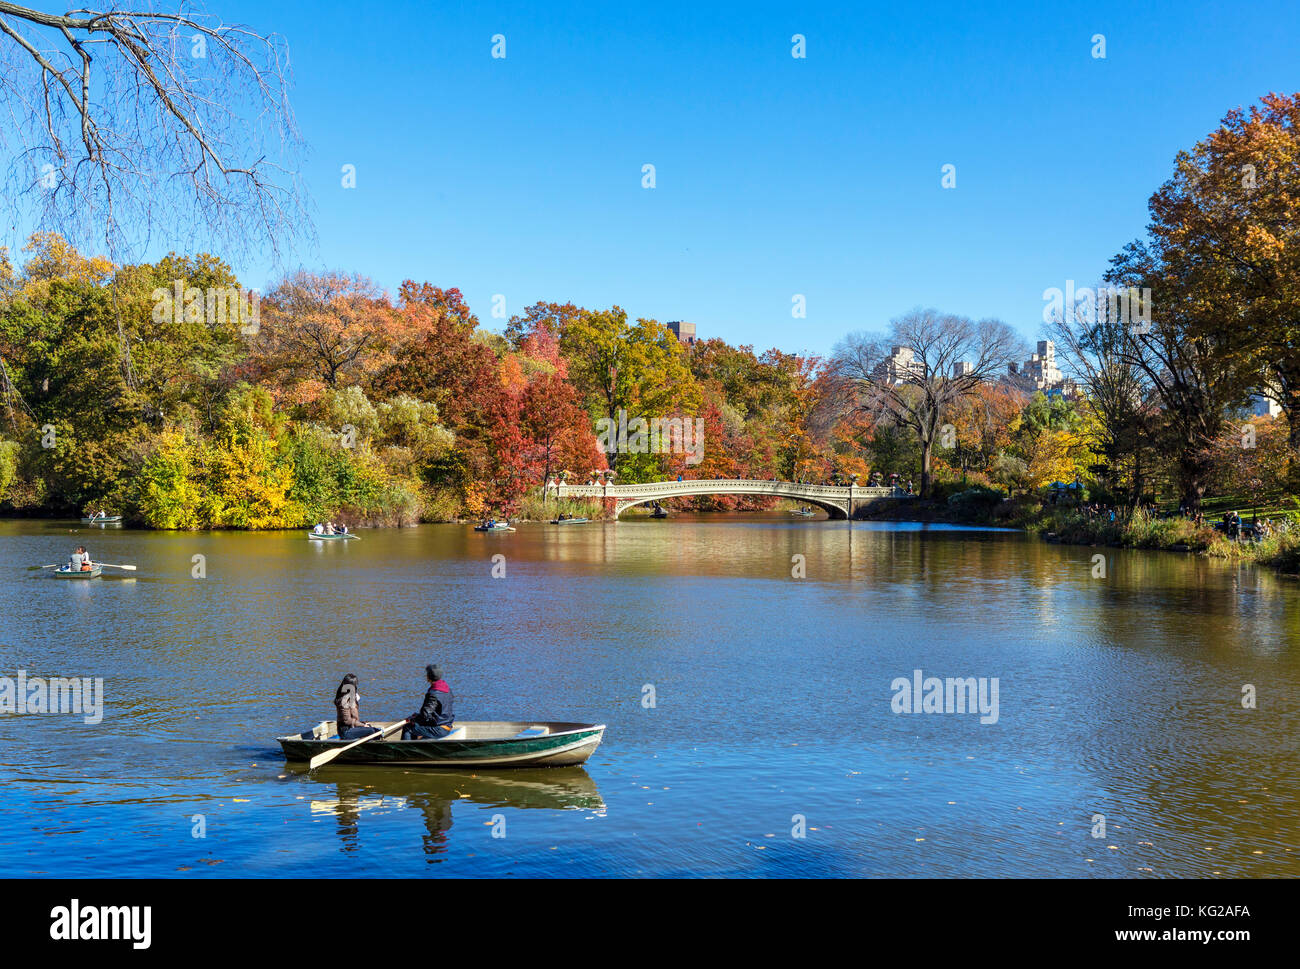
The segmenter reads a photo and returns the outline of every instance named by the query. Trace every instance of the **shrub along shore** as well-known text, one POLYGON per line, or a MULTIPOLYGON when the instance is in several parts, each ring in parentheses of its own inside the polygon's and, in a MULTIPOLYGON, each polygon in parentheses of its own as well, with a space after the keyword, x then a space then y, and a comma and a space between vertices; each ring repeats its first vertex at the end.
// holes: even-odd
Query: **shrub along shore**
MULTIPOLYGON (((978 487, 951 494, 945 499, 902 499, 897 506, 869 515, 876 520, 922 521, 1021 529, 1052 543, 1198 553, 1209 557, 1270 566, 1287 575, 1300 576, 1300 530, 1276 531, 1258 540, 1234 540, 1211 524, 1172 514, 1164 514, 1148 509, 1116 510, 1113 522, 1108 509, 1092 516, 1082 507, 1052 505, 1032 496, 1009 498, 992 489, 978 487)), ((1294 515, 1285 520, 1295 523, 1294 515)))

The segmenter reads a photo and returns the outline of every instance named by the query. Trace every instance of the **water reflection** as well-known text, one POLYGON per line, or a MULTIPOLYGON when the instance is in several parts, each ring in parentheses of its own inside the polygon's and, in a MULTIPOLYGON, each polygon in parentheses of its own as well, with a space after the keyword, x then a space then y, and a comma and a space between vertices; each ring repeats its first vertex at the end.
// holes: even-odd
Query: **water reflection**
POLYGON ((394 812, 418 811, 423 821, 422 849, 431 863, 446 851, 453 820, 453 805, 460 801, 495 809, 583 810, 602 814, 606 807, 595 783, 583 767, 480 773, 339 767, 310 773, 303 765, 287 766, 287 772, 322 788, 309 796, 312 815, 332 815, 336 821, 336 831, 344 853, 356 852, 363 847, 364 817, 375 819, 394 812))

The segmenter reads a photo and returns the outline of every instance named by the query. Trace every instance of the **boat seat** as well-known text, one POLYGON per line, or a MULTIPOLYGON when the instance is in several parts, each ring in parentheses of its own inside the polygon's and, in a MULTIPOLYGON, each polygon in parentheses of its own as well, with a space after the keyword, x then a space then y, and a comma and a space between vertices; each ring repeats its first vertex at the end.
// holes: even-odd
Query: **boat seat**
POLYGON ((534 725, 524 729, 515 735, 518 738, 547 736, 550 732, 550 727, 534 725))
POLYGON ((463 740, 467 739, 467 728, 463 726, 453 728, 447 735, 438 739, 445 740, 463 740))

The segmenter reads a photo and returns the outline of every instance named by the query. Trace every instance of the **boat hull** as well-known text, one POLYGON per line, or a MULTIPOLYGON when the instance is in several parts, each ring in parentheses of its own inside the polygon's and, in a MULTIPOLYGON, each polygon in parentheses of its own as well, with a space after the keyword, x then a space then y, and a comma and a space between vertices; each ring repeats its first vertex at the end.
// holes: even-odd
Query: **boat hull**
POLYGON ((312 532, 307 532, 307 538, 314 540, 344 540, 357 538, 359 537, 350 533, 344 534, 319 534, 312 532))
MULTIPOLYGON (((455 726, 466 729, 464 739, 402 741, 399 734, 361 744, 333 759, 336 764, 445 768, 490 768, 499 769, 576 766, 585 763, 603 739, 604 725, 553 722, 545 723, 513 722, 462 722, 455 726), (537 727, 547 728, 544 735, 516 736, 521 731, 537 727)), ((319 754, 345 746, 351 742, 335 739, 336 723, 327 721, 311 731, 277 738, 287 762, 307 761, 319 754)), ((374 726, 385 727, 388 723, 374 722, 374 726)))
POLYGON ((69 571, 65 569, 53 570, 50 574, 55 578, 69 580, 83 580, 92 579, 98 577, 102 574, 102 566, 96 566, 88 571, 69 571))
POLYGON ((81 518, 81 524, 120 524, 123 520, 121 516, 111 516, 113 517, 91 518, 81 518))
POLYGON ((514 532, 516 528, 509 526, 497 526, 493 527, 475 526, 474 529, 475 532, 483 532, 487 533, 492 532, 514 532))
POLYGON ((583 518, 577 518, 579 519, 550 520, 550 523, 554 525, 572 525, 585 524, 589 522, 589 519, 583 518))

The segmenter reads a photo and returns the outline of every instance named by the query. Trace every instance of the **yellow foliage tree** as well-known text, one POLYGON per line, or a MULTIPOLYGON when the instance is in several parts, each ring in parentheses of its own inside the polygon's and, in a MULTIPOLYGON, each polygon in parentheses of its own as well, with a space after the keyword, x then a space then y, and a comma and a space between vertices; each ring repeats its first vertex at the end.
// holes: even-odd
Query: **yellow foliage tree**
POLYGON ((264 436, 255 434, 242 443, 232 439, 214 454, 209 473, 209 490, 221 503, 221 521, 212 521, 213 525, 250 529, 292 528, 305 524, 303 508, 288 496, 293 484, 293 471, 290 465, 276 460, 274 443, 264 436))

